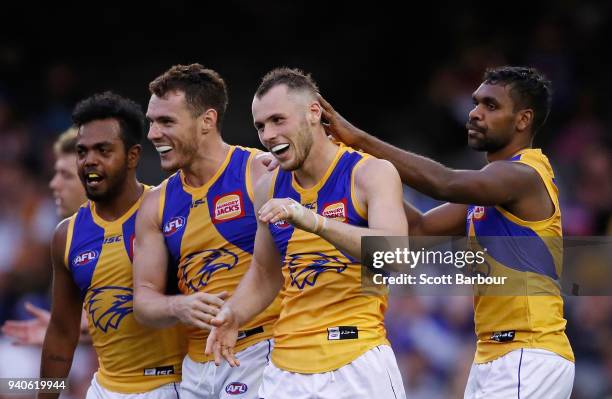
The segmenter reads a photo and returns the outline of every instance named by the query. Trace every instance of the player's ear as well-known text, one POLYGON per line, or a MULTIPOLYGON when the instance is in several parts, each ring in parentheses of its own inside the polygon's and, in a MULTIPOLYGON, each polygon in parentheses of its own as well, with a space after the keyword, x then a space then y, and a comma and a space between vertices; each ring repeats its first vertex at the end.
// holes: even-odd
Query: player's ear
POLYGON ((322 108, 321 104, 317 101, 312 101, 314 102, 311 102, 308 108, 307 115, 307 119, 309 123, 314 124, 320 124, 321 120, 322 112, 322 108))
POLYGON ((135 144, 128 149, 127 154, 127 165, 129 169, 133 169, 137 168, 139 161, 142 149, 142 146, 139 144, 135 144))
POLYGON ((206 110, 202 114, 199 118, 199 124, 201 128, 201 133, 206 134, 217 127, 217 123, 218 117, 217 110, 210 108, 206 110))
POLYGON ((532 109, 522 109, 517 114, 516 126, 517 130, 521 132, 529 129, 533 122, 534 113, 532 109))

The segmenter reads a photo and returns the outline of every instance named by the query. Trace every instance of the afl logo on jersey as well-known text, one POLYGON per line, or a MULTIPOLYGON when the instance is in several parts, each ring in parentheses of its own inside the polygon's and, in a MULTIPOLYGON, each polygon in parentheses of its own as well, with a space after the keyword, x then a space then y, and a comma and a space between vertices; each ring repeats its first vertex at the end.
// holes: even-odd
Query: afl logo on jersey
POLYGON ((473 220, 478 221, 484 218, 485 216, 485 207, 481 206, 475 206, 473 210, 472 215, 473 220))
POLYGON ((181 216, 175 216, 166 223, 163 228, 163 234, 167 237, 172 235, 181 229, 185 224, 185 218, 181 216))
POLYGON ((274 223, 273 224, 274 227, 280 229, 284 229, 289 227, 290 225, 287 221, 283 220, 280 220, 274 223))
POLYGON ((347 218, 347 214, 346 209, 347 209, 346 202, 346 197, 340 201, 332 203, 325 204, 323 207, 322 216, 342 222, 346 222, 347 218))
POLYGON ((215 197, 213 212, 214 210, 213 221, 215 224, 231 220, 242 217, 245 213, 243 203, 242 195, 241 191, 235 191, 235 192, 220 196, 215 197))
POLYGON ((98 257, 98 251, 92 250, 86 250, 77 255, 73 260, 73 266, 77 267, 86 265, 93 261, 95 261, 98 257))

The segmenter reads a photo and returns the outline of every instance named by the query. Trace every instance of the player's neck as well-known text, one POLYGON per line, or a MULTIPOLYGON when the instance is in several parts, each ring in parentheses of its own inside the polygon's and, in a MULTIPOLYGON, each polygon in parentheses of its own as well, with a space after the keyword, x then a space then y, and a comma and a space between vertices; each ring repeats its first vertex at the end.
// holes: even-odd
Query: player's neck
POLYGON ((301 167, 294 172, 296 180, 301 187, 307 189, 316 185, 325 175, 336 156, 339 147, 333 143, 323 134, 323 139, 315 140, 311 149, 308 155, 304 161, 301 167))
POLYGON ((231 147, 222 140, 220 136, 215 137, 211 137, 209 141, 199 147, 199 149, 193 161, 188 165, 182 169, 185 181, 190 187, 199 187, 207 183, 217 172, 224 162, 231 147))
POLYGON ((134 173, 133 173, 127 177, 125 182, 118 195, 106 201, 95 201, 95 210, 97 215, 105 221, 113 221, 120 218, 129 210, 133 207, 143 193, 144 187, 136 178, 134 173))
POLYGON ((493 152, 487 152, 487 160, 489 163, 491 162, 510 159, 513 155, 524 149, 532 147, 532 141, 526 142, 522 142, 514 143, 510 143, 510 144, 497 151, 493 152))

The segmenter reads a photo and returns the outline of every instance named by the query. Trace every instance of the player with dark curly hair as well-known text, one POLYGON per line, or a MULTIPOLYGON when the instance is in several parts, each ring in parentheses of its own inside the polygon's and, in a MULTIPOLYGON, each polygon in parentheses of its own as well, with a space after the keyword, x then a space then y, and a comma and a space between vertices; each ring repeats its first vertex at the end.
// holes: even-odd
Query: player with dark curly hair
MULTIPOLYGON (((139 106, 134 102, 110 92, 94 95, 78 103, 73 112, 73 121, 78 130, 76 145, 78 173, 89 201, 80 207, 77 213, 61 222, 56 229, 52 242, 53 284, 53 299, 50 323, 44 340, 41 364, 41 378, 65 378, 68 374, 79 335, 79 327, 82 307, 87 315, 90 333, 100 366, 87 393, 87 399, 120 398, 142 393, 139 397, 156 399, 177 398, 184 347, 178 328, 154 329, 144 327, 136 321, 133 312, 132 258, 136 215, 144 194, 149 189, 137 180, 136 172, 141 150, 140 142, 144 134, 144 116, 139 106)), ((57 394, 40 394, 40 397, 57 397, 57 394)))

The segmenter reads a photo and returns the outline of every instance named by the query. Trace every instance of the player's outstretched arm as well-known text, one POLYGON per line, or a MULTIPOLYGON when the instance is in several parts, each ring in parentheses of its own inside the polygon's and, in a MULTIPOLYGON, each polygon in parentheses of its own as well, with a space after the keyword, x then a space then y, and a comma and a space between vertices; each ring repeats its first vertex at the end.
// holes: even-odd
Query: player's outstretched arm
POLYGON ((268 201, 259 211, 260 220, 267 223, 274 223, 281 220, 285 220, 297 228, 317 234, 356 259, 361 257, 361 236, 404 236, 408 234, 408 226, 403 206, 403 194, 401 182, 395 168, 387 161, 376 159, 369 159, 354 171, 357 200, 362 203, 367 210, 368 228, 360 227, 326 218, 318 214, 289 198, 275 198, 268 201))
MULTIPOLYGON (((53 268, 53 295, 51 316, 44 340, 41 358, 41 365, 40 378, 66 378, 70 370, 75 349, 79 338, 82 307, 82 301, 79 290, 75 284, 65 264, 64 258, 68 223, 68 218, 58 225, 52 239, 51 252, 53 268)), ((60 394, 39 394, 38 398, 57 398, 60 394)))
POLYGON ((465 234, 466 219, 468 206, 463 204, 446 203, 430 210, 424 214, 404 200, 404 208, 410 228, 410 237, 421 236, 457 236, 465 234))
MULTIPOLYGON (((210 322, 215 326, 209 335, 206 346, 206 353, 214 355, 215 364, 220 365, 223 357, 232 367, 240 365, 233 352, 236 341, 239 327, 247 322, 268 307, 277 295, 281 288, 283 283, 280 254, 275 245, 267 224, 258 219, 253 258, 250 265, 233 295, 222 308, 218 315, 210 322)), ((270 185, 270 175, 265 175, 258 183, 255 190, 255 209, 259 209, 267 199, 270 185)))
POLYGON ((533 169, 525 165, 504 161, 495 161, 478 171, 468 170, 454 170, 428 158, 400 149, 377 138, 357 128, 345 119, 323 98, 318 97, 323 109, 323 119, 327 121, 326 130, 333 135, 349 145, 358 148, 377 157, 390 161, 397 169, 403 182, 419 191, 436 199, 463 204, 490 205, 499 205, 508 204, 515 200, 533 184, 538 182, 539 177, 533 169))
POLYGON ((135 237, 133 274, 134 278, 134 313, 137 320, 141 323, 155 327, 168 327, 180 321, 185 324, 208 330, 211 328, 209 322, 223 304, 223 299, 226 295, 225 291, 216 295, 199 292, 189 295, 165 295, 168 253, 160 226, 161 222, 158 215, 159 203, 159 189, 155 189, 145 195, 136 219, 136 233, 135 237))

